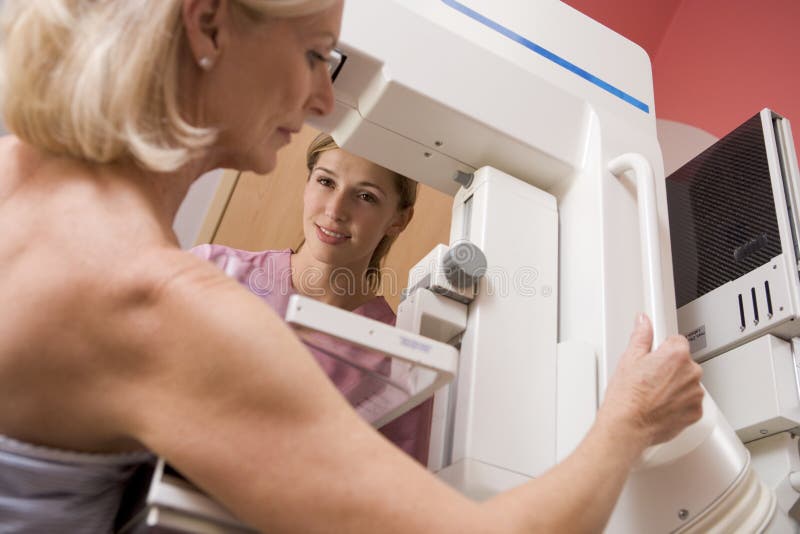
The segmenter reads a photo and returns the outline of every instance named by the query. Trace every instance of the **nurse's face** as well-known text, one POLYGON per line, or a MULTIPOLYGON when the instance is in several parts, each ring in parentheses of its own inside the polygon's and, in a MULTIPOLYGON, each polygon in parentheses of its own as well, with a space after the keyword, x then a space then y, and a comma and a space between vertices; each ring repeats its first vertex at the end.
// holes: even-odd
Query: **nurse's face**
POLYGON ((312 170, 304 192, 304 228, 305 242, 316 260, 335 267, 365 267, 382 238, 387 235, 396 236, 405 228, 410 217, 411 208, 399 209, 400 200, 394 174, 386 169, 340 149, 333 149, 321 153, 316 164, 312 170))

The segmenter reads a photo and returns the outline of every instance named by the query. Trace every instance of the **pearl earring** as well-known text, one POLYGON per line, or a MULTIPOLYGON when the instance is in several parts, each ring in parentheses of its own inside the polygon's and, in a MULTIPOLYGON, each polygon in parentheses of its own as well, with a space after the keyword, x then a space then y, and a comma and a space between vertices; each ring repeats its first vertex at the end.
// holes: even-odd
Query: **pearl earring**
POLYGON ((208 71, 212 68, 213 64, 213 60, 210 57, 206 56, 202 56, 198 61, 199 66, 203 70, 208 71))

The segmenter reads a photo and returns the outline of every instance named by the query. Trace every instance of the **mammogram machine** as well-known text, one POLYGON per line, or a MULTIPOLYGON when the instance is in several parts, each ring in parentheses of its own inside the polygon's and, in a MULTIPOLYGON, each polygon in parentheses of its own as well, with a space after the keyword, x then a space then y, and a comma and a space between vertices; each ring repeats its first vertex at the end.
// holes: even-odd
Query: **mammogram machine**
MULTIPOLYGON (((480 500, 540 475, 572 451, 593 420, 606 383, 626 346, 636 313, 644 309, 653 320, 656 344, 678 330, 665 179, 656 126, 650 62, 644 50, 557 0, 347 0, 335 77, 336 110, 313 123, 333 135, 340 147, 454 196, 450 243, 433 249, 411 272, 395 329, 301 297, 293 297, 287 321, 394 355, 391 377, 363 410, 377 426, 436 393, 429 468, 463 493, 480 500)), ((703 418, 670 442, 647 450, 628 482, 606 531, 614 533, 671 532, 793 532, 796 526, 788 513, 798 497, 790 470, 799 463, 791 422, 773 425, 782 450, 767 454, 749 452, 709 395, 705 395, 703 418), (753 468, 753 458, 762 458, 771 474, 762 481, 753 468)), ((761 363, 794 368, 790 344, 773 337, 747 340, 767 345, 761 363)), ((784 412, 800 405, 793 373, 790 380, 782 379, 781 401, 784 412)), ((725 369, 713 372, 715 392, 742 387, 726 380, 725 369)), ((756 414, 746 424, 759 426, 756 414)))

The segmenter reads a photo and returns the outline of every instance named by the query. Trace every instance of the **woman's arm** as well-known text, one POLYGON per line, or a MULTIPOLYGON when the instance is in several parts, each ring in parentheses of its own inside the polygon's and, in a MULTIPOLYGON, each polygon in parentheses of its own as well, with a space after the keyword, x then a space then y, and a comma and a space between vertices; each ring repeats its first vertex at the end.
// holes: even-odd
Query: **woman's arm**
POLYGON ((268 308, 214 268, 186 254, 169 251, 145 269, 155 281, 149 296, 127 317, 120 317, 112 328, 124 342, 120 352, 134 356, 113 385, 115 413, 120 428, 162 456, 193 481, 251 524, 266 531, 295 532, 557 532, 599 530, 605 524, 630 467, 647 444, 676 432, 696 415, 694 398, 667 410, 657 410, 663 392, 668 403, 698 377, 664 382, 665 368, 690 369, 679 343, 673 342, 671 347, 648 356, 645 342, 634 343, 622 359, 620 380, 609 386, 608 398, 592 430, 572 457, 539 479, 480 505, 472 502, 445 485, 391 445, 360 419, 341 397, 288 327, 268 308), (656 380, 653 388, 643 382, 645 375, 656 380), (673 412, 692 414, 676 417, 673 412))

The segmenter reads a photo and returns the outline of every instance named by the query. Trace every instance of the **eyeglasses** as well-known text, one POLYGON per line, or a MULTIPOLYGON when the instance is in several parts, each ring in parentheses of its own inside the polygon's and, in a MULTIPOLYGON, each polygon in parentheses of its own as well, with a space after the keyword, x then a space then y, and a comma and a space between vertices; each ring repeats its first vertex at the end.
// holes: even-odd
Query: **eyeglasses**
POLYGON ((333 49, 330 54, 330 56, 328 59, 328 69, 331 76, 331 80, 334 81, 338 75, 347 59, 347 56, 337 49, 333 49))

